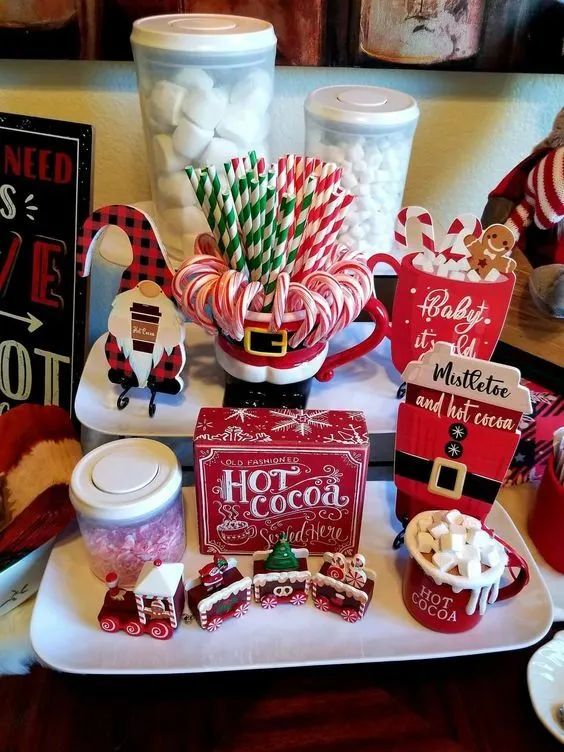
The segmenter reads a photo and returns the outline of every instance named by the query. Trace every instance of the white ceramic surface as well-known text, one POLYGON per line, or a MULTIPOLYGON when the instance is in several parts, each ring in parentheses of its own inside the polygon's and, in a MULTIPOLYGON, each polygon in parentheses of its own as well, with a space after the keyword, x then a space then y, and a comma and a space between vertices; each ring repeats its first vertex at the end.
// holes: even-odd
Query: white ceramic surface
POLYGON ((36 593, 55 539, 52 539, 23 558, 0 572, 0 616, 4 615, 36 593))
MULTIPOLYGON (((117 410, 116 401, 122 388, 110 383, 106 376, 108 368, 104 352, 105 334, 95 342, 89 354, 80 382, 75 401, 76 414, 81 423, 89 428, 103 433, 120 436, 191 436, 200 408, 204 406, 221 406, 224 388, 223 373, 215 360, 213 338, 193 323, 186 326, 187 362, 182 374, 185 386, 181 394, 175 396, 158 394, 156 402, 157 409, 153 419, 148 416, 149 391, 145 389, 131 389, 129 405, 122 411, 117 410)), ((349 410, 362 410, 366 416, 369 433, 395 433, 398 404, 395 393, 402 380, 391 363, 389 341, 385 339, 376 350, 353 362, 335 370, 335 378, 323 384, 314 379, 308 407, 314 409, 335 409, 345 404, 349 410)), ((373 328, 372 323, 353 323, 331 340, 329 352, 337 352, 353 345, 365 338, 373 328)))
POLYGON ((533 707, 540 720, 550 733, 564 744, 564 729, 558 719, 558 709, 564 702, 564 631, 557 632, 553 639, 541 647, 534 653, 529 662, 527 672, 528 689, 533 707))
MULTIPOLYGON (((123 633, 113 635, 102 632, 96 618, 104 598, 105 588, 89 571, 81 538, 73 532, 59 541, 54 549, 38 594, 31 627, 31 637, 34 648, 42 661, 53 668, 72 673, 113 673, 120 674, 179 673, 433 658, 509 650, 524 647, 542 638, 552 622, 552 607, 547 589, 519 534, 503 509, 495 504, 488 520, 497 533, 527 559, 531 570, 530 583, 517 598, 495 604, 476 628, 466 633, 446 635, 426 630, 409 616, 402 602, 400 583, 406 551, 393 552, 391 544, 400 527, 392 514, 396 488, 389 482, 368 483, 360 551, 366 555, 367 563, 377 574, 374 597, 364 620, 349 625, 336 615, 317 611, 311 602, 300 608, 285 606, 267 612, 254 603, 245 619, 228 621, 217 632, 210 634, 195 624, 182 625, 171 640, 160 643, 146 637, 132 638, 123 633)), ((188 545, 184 560, 186 579, 192 577, 209 558, 198 553, 193 489, 187 489, 188 545)), ((240 568, 244 576, 251 573, 252 557, 240 557, 240 568)), ((314 572, 321 565, 321 558, 311 557, 310 563, 314 572)))
POLYGON ((499 498, 501 503, 509 513, 512 519, 523 538, 530 552, 537 564, 551 596, 553 604, 553 618, 555 622, 564 621, 564 574, 557 572, 545 561, 530 538, 527 528, 527 521, 536 499, 537 486, 529 483, 503 489, 499 498))

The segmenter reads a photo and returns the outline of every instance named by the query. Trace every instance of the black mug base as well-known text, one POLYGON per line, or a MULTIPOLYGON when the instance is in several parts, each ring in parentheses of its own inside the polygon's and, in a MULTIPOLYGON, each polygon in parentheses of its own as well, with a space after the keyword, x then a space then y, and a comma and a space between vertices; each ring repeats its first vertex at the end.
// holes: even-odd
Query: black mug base
POLYGON ((225 389, 223 407, 240 408, 272 408, 295 409, 305 409, 311 388, 312 378, 288 385, 277 385, 266 382, 258 383, 251 383, 235 378, 226 372, 225 377, 225 389))

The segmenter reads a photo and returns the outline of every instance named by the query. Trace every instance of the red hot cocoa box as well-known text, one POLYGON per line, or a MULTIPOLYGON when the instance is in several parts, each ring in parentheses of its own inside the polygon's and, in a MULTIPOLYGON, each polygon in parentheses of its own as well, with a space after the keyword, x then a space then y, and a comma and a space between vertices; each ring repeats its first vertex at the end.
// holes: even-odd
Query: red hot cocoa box
POLYGON ((358 549, 369 451, 369 441, 365 419, 361 411, 203 408, 199 414, 194 437, 194 456, 198 510, 200 552, 246 554, 273 547, 281 532, 286 532, 293 547, 306 547, 313 555, 339 550, 349 557, 358 549))

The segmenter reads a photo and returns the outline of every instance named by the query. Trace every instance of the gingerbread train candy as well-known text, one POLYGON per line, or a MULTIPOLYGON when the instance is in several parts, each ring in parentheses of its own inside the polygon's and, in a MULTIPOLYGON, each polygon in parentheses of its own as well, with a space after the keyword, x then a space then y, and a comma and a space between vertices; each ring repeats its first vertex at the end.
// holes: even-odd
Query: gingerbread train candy
POLYGON ((247 614, 251 597, 251 591, 252 581, 250 577, 244 577, 238 569, 236 559, 216 555, 213 561, 199 570, 199 576, 186 584, 186 596, 188 608, 200 626, 204 629, 211 632, 215 631, 227 620, 233 617, 237 619, 247 614))
POLYGON ((312 595, 315 607, 321 611, 329 611, 339 614, 347 623, 354 623, 363 617, 372 598, 376 576, 375 572, 365 567, 365 557, 359 553, 348 559, 338 552, 334 553, 327 552, 323 556, 323 563, 318 573, 313 577, 312 586, 312 595))
POLYGON ((310 589, 311 575, 308 566, 308 550, 304 548, 291 548, 286 534, 282 532, 273 549, 255 552, 253 556, 253 585, 255 601, 266 609, 271 609, 280 604, 290 604, 294 606, 300 606, 306 603, 310 589))

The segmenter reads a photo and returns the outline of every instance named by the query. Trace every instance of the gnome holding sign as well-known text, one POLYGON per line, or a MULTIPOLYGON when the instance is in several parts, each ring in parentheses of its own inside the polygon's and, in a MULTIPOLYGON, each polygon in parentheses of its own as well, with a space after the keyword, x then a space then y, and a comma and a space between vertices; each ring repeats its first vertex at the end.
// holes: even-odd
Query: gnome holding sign
POLYGON ((156 410, 155 399, 157 393, 178 394, 184 385, 179 375, 185 363, 184 330, 181 318, 173 301, 171 287, 173 272, 150 219, 145 213, 133 206, 115 205, 96 210, 85 222, 78 240, 79 251, 78 260, 79 272, 83 277, 89 274, 93 251, 100 241, 103 231, 110 225, 118 226, 128 235, 133 251, 133 261, 123 272, 118 293, 113 302, 108 321, 108 335, 105 347, 106 358, 110 367, 108 377, 111 382, 121 386, 122 390, 117 399, 117 409, 124 409, 129 403, 128 391, 133 388, 148 388, 150 392, 148 412, 151 418, 156 410))

